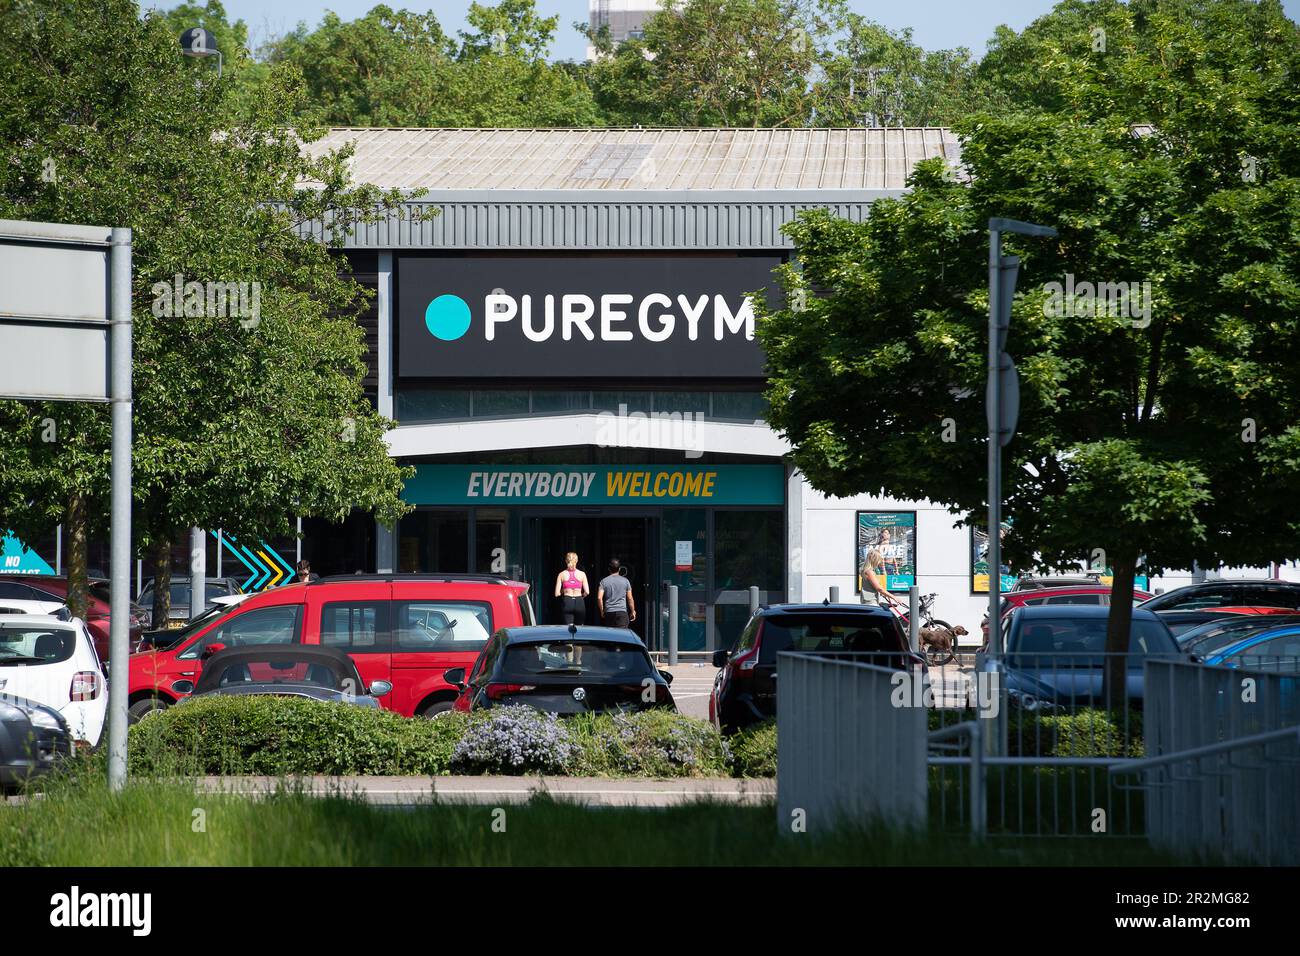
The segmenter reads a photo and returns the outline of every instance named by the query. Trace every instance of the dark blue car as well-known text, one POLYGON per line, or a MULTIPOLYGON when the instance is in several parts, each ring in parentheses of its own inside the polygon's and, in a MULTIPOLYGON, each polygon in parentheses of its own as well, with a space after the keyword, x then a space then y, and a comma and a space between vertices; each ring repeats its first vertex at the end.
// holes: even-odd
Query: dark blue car
MULTIPOLYGON (((1010 706, 1028 710, 1066 710, 1103 704, 1106 632, 1110 607, 1081 605, 1025 606, 1014 611, 1005 626, 1005 653, 1000 661, 982 653, 977 660, 978 671, 1000 671, 1010 706)), ((1140 707, 1143 699, 1143 663, 1151 657, 1186 661, 1171 631, 1154 612, 1134 608, 1127 655, 1125 695, 1131 707, 1140 707)))

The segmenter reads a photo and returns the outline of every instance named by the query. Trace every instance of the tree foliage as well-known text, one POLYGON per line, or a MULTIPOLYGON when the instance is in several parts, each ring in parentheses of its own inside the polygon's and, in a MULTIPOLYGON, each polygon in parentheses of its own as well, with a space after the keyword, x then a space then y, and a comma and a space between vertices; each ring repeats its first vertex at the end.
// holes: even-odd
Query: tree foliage
MULTIPOLYGON (((1020 425, 1005 454, 1004 500, 1014 527, 1005 544, 1014 567, 1059 566, 1103 550, 1121 596, 1141 559, 1148 569, 1257 564, 1294 557, 1299 525, 1291 502, 1300 491, 1300 243, 1300 34, 1276 3, 1241 0, 1070 0, 1018 36, 999 35, 998 91, 1010 108, 960 122, 968 181, 946 176, 937 160, 921 164, 904 199, 876 202, 869 222, 854 224, 812 211, 790 228, 799 263, 784 275, 791 306, 764 316, 758 329, 770 363, 771 422, 792 440, 794 460, 817 488, 839 495, 873 492, 940 503, 979 523, 984 507, 988 218, 1002 216, 1056 226, 1057 240, 1007 238, 1008 251, 1023 259, 1008 345, 1022 376, 1020 425), (1131 313, 1054 294, 1069 282, 1134 283, 1131 313), (958 440, 944 441, 950 418, 958 440)), ((1128 628, 1128 601, 1112 600, 1112 650, 1128 628)))
MULTIPOLYGON (((184 69, 173 26, 157 16, 139 17, 131 0, 0 0, 0 195, 0 218, 126 226, 133 228, 134 442, 135 525, 139 551, 154 550, 187 526, 222 527, 239 536, 290 533, 293 515, 341 518, 358 506, 391 523, 405 508, 400 499, 402 470, 389 458, 383 436, 388 424, 362 395, 365 345, 355 317, 365 290, 339 273, 337 259, 301 226, 319 220, 351 221, 388 214, 400 197, 348 182, 346 152, 309 159, 300 146, 316 134, 291 126, 306 91, 293 68, 271 69, 256 98, 232 103, 233 77, 184 69), (197 309, 165 302, 179 275, 182 283, 241 283, 261 291, 257 310, 213 309, 201 292, 197 309)), ((0 524, 33 536, 61 520, 73 500, 86 501, 88 523, 102 530, 107 515, 108 425, 104 407, 0 402, 5 467, 0 475, 0 524), (57 423, 56 440, 48 441, 46 420, 57 423)))

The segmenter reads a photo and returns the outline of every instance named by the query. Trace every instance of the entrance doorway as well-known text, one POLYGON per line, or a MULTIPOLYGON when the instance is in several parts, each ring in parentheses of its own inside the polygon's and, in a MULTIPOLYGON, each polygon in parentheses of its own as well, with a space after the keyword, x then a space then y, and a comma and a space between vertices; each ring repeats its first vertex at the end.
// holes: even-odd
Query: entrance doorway
POLYGON ((599 582, 607 573, 608 560, 615 557, 619 559, 631 583, 637 618, 630 628, 651 647, 657 618, 658 570, 657 554, 658 519, 650 517, 539 516, 528 518, 525 551, 532 551, 535 560, 529 562, 532 593, 536 596, 535 609, 539 623, 563 623, 559 602, 554 596, 556 574, 563 570, 565 553, 572 550, 579 555, 578 567, 588 575, 591 591, 586 603, 586 624, 600 625, 596 599, 599 582))

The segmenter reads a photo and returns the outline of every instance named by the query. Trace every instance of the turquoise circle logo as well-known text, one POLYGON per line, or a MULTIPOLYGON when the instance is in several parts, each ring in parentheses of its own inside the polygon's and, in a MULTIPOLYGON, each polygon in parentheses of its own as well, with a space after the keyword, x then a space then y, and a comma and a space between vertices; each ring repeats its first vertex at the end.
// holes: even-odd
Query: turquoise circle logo
POLYGON ((463 336, 468 330, 471 323, 471 315, 470 308, 464 300, 457 296, 449 294, 443 294, 432 300, 427 307, 425 313, 426 327, 433 336, 444 341, 453 341, 463 336))

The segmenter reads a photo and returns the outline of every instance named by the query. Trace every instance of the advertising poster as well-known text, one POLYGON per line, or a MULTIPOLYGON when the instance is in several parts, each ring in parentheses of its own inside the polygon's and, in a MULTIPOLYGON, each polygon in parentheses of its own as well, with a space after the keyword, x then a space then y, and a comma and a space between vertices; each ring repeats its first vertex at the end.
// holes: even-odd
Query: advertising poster
POLYGON ((916 512, 870 512, 860 511, 856 513, 857 531, 856 565, 859 594, 865 586, 864 571, 868 559, 874 552, 878 553, 888 591, 905 591, 916 582, 916 512))
MULTIPOLYGON (((988 535, 982 527, 970 526, 971 576, 971 594, 987 594, 989 590, 988 535)), ((1003 592, 1011 590, 1016 582, 1017 576, 1009 572, 1009 568, 1003 563, 999 589, 1003 592)))

